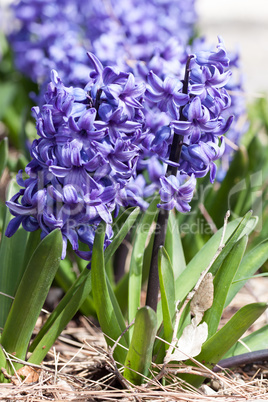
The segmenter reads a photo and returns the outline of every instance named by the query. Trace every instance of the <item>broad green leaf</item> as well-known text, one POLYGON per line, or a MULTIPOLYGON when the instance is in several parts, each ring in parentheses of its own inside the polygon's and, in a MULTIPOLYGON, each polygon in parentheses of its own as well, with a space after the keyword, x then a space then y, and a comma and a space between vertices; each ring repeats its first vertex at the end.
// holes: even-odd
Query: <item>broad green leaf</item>
MULTIPOLYGON (((220 244, 223 228, 220 228, 213 236, 202 248, 196 255, 187 265, 185 269, 175 282, 176 300, 182 301, 187 295, 190 291, 195 285, 201 273, 208 267, 212 260, 220 244)), ((244 235, 250 233, 256 221, 255 217, 247 221, 245 218, 241 219, 237 219, 228 223, 225 234, 224 239, 224 243, 227 244, 227 242, 235 232, 237 229, 239 234, 238 238, 240 238, 244 235)), ((221 263, 221 254, 218 257, 219 267, 221 263)), ((225 248, 224 247, 221 253, 226 254, 225 253, 225 248)), ((236 239, 237 232, 235 237, 236 239)))
MULTIPOLYGON (((140 301, 142 280, 142 272, 144 252, 146 243, 149 233, 152 224, 157 214, 157 205, 160 197, 156 196, 144 214, 140 222, 136 232, 132 253, 129 271, 129 299, 132 302, 128 304, 128 317, 129 323, 132 322, 136 315, 138 309, 140 305, 140 301)), ((130 334, 132 333, 133 329, 130 329, 130 334)))
POLYGON ((149 369, 152 359, 152 351, 157 328, 157 319, 155 311, 149 307, 145 306, 138 310, 135 319, 133 335, 127 356, 125 362, 124 377, 132 383, 136 385, 141 385, 145 377, 148 376, 149 369))
POLYGON ((87 297, 82 304, 79 305, 79 309, 80 313, 86 316, 90 316, 96 318, 97 318, 93 298, 90 289, 90 291, 87 296, 87 297))
MULTIPOLYGON (((195 285, 203 270, 207 268, 215 254, 219 245, 222 234, 222 229, 220 229, 201 249, 192 260, 188 263, 186 268, 175 282, 176 301, 182 301, 195 285)), ((213 264, 210 270, 212 274, 216 273, 222 262, 238 239, 245 235, 249 234, 253 229, 256 222, 255 217, 251 218, 251 212, 248 212, 243 219, 238 219, 229 223, 227 226, 224 240, 226 245, 225 246, 213 264)), ((162 323, 162 306, 159 302, 157 310, 158 323, 162 323)), ((160 332, 158 336, 163 337, 163 332, 160 332)), ((156 343, 161 343, 157 339, 156 343)))
MULTIPOLYGON (((57 336, 60 334, 67 324, 82 305, 87 303, 88 297, 91 291, 91 273, 86 267, 84 269, 64 296, 47 320, 33 341, 29 348, 29 352, 33 352, 35 348, 39 349, 38 356, 45 356, 48 350, 46 347, 46 353, 42 352, 42 347, 48 344, 48 340, 52 339, 52 345, 56 340, 57 336), (54 338, 49 337, 49 333, 54 333, 54 338)), ((108 261, 116 250, 116 247, 110 248, 108 246, 104 253, 105 261, 108 261)), ((119 233, 123 241, 124 235, 124 231, 128 229, 126 225, 123 231, 119 233)), ((117 248, 120 243, 117 241, 117 248)))
MULTIPOLYGON (((99 323, 106 338, 108 345, 113 346, 114 344, 126 329, 123 317, 118 322, 118 317, 114 310, 114 307, 110 297, 109 289, 107 283, 107 278, 105 270, 105 264, 103 248, 105 235, 105 230, 106 226, 103 221, 99 226, 95 236, 92 254, 91 268, 92 280, 92 291, 94 303, 96 310, 99 323)), ((126 333, 120 338, 119 345, 115 349, 114 356, 116 360, 122 363, 124 362, 126 355, 126 350, 120 347, 120 345, 127 347, 128 345, 126 333)))
MULTIPOLYGON (((176 300, 175 297, 175 285, 174 274, 169 257, 164 247, 159 248, 158 261, 158 266, 160 287, 162 308, 163 314, 164 338, 167 342, 171 342, 173 333, 173 322, 175 315, 176 300)), ((165 344, 166 348, 168 348, 168 344, 165 344)))
MULTIPOLYGON (((204 343, 200 355, 196 359, 209 368, 213 367, 241 337, 246 330, 252 325, 267 308, 267 303, 253 303, 243 307, 216 333, 204 343)), ((183 379, 193 386, 198 387, 200 386, 204 379, 205 378, 191 375, 182 375, 183 379)), ((189 365, 194 363, 187 361, 189 365)))
MULTIPOLYGON (((45 338, 45 335, 53 325, 57 327, 56 321, 63 315, 68 317, 67 311, 71 311, 75 310, 74 315, 79 308, 85 300, 91 290, 91 273, 86 267, 84 270, 76 280, 47 319, 45 323, 32 342, 29 348, 30 353, 40 344, 41 340, 45 338), (88 289, 88 293, 84 297, 84 289, 88 289), (77 299, 79 304, 74 304, 77 299)), ((66 325, 61 319, 59 322, 62 323, 61 332, 66 325)), ((69 315, 69 322, 73 316, 69 315)))
MULTIPOLYGON (((116 318, 122 330, 125 330, 125 321, 123 315, 116 297, 110 282, 108 277, 106 273, 106 279, 109 296, 110 300, 112 304, 113 310, 116 318)), ((129 343, 129 335, 127 331, 126 334, 124 336, 127 342, 128 345, 129 343)))
POLYGON ((248 280, 241 281, 241 279, 250 277, 267 261, 268 257, 268 238, 266 240, 260 243, 250 251, 244 256, 234 278, 234 282, 231 286, 227 296, 227 300, 226 301, 225 306, 227 306, 238 292, 245 284, 248 280))
POLYGON ((62 249, 62 236, 60 230, 54 230, 44 238, 37 248, 28 264, 18 287, 15 298, 12 304, 2 335, 2 344, 6 351, 10 353, 15 353, 17 358, 25 359, 28 346, 35 325, 59 265, 62 249))
POLYGON ((218 328, 224 307, 227 295, 233 279, 238 268, 245 251, 248 239, 248 236, 243 236, 233 247, 223 262, 214 279, 214 295, 213 304, 211 308, 205 312, 203 320, 208 324, 208 338, 212 336, 216 332, 218 328))
POLYGON ((223 357, 224 359, 232 356, 236 356, 251 351, 255 351, 268 348, 268 325, 266 325, 253 332, 247 336, 241 339, 241 342, 239 341, 235 343, 232 347, 223 357))
MULTIPOLYGON (((19 228, 15 234, 10 238, 6 238, 5 233, 6 229, 9 222, 13 217, 7 208, 5 208, 5 215, 0 250, 0 292, 10 296, 14 297, 24 271, 24 264, 23 266, 25 250, 29 233, 26 232, 23 228, 19 228)), ((12 303, 12 299, 0 294, 0 328, 3 328, 12 303)), ((8 200, 19 191, 19 187, 13 179, 9 186, 7 197, 8 200)))
POLYGON ((124 275, 116 285, 114 291, 114 293, 116 297, 118 303, 123 315, 125 315, 127 313, 128 305, 128 286, 129 274, 127 271, 124 275))
POLYGON ((165 244, 165 248, 169 257, 174 271, 174 276, 176 280, 186 266, 185 258, 182 246, 180 233, 179 228, 179 222, 175 212, 171 211, 169 215, 165 244))
POLYGON ((5 138, 0 142, 0 177, 1 179, 2 175, 7 163, 8 153, 8 140, 9 139, 5 138))
POLYGON ((25 250, 24 257, 23 265, 25 270, 33 254, 40 243, 41 241, 41 230, 39 229, 37 230, 29 233, 28 239, 25 250))
MULTIPOLYGON (((33 352, 28 360, 30 363, 41 364, 41 363, 48 352, 55 342, 58 337, 76 313, 80 307, 84 303, 92 289, 91 284, 91 272, 87 269, 85 269, 78 279, 80 279, 79 286, 73 286, 72 289, 71 298, 62 299, 60 303, 60 307, 56 312, 56 308, 43 327, 34 340, 30 347, 30 351, 33 352)), ((69 292, 67 296, 71 296, 69 292)))
MULTIPOLYGON (((1 346, 0 344, 0 369, 1 368, 2 368, 6 367, 7 361, 6 363, 6 358, 1 346)), ((6 382, 7 382, 7 381, 1 371, 0 374, 0 384, 6 382)), ((0 339, 0 343, 1 343, 1 337, 0 339)))

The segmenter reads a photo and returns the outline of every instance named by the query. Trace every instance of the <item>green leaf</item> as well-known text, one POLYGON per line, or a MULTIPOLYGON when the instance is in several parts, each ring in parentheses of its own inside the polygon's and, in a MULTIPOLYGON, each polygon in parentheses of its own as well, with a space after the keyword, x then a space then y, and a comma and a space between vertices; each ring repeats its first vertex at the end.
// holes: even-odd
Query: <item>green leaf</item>
POLYGON ((268 325, 266 325, 253 332, 247 336, 241 339, 241 342, 239 341, 235 343, 232 347, 223 357, 224 359, 232 356, 236 356, 251 351, 255 351, 268 348, 268 325))
POLYGON ((186 266, 185 258, 182 246, 180 233, 179 226, 179 222, 175 212, 171 211, 169 215, 167 230, 165 242, 165 247, 166 251, 169 256, 172 266, 174 270, 174 276, 176 280, 186 266))
MULTIPOLYGON (((5 215, 0 250, 0 292, 12 297, 14 297, 24 271, 24 258, 25 250, 29 234, 23 228, 19 228, 15 234, 11 238, 7 238, 4 234, 9 222, 13 217, 7 208, 5 208, 5 215)), ((12 302, 12 299, 0 294, 0 327, 3 328, 5 324, 12 302)), ((7 197, 9 200, 20 189, 14 180, 11 180, 9 187, 7 197)))
MULTIPOLYGON (((176 300, 183 300, 195 285, 201 273, 209 266, 220 244, 223 228, 220 228, 210 239, 187 265, 185 269, 175 282, 176 300)), ((237 219, 227 224, 224 240, 226 244, 229 239, 233 241, 238 239, 244 235, 250 233, 256 221, 255 217, 249 219, 249 216, 245 217, 242 219, 237 219), (233 235, 235 236, 234 238, 230 237, 233 235)), ((226 255, 225 246, 213 265, 217 262, 219 268, 223 258, 221 257, 226 255)), ((212 266, 211 270, 213 271, 212 266)))
MULTIPOLYGON (((0 369, 6 367, 6 358, 1 346, 0 344, 0 368, 0 369)), ((6 382, 7 382, 7 381, 1 371, 0 374, 0 384, 6 382)), ((1 343, 1 337, 0 339, 0 343, 1 343)))
POLYGON ((243 236, 233 247, 223 262, 214 279, 214 295, 213 304, 211 308, 205 312, 203 320, 208 324, 208 339, 217 331, 220 321, 224 307, 227 295, 233 279, 238 268, 245 251, 248 239, 248 236, 243 236))
MULTIPOLYGON (((128 317, 129 323, 132 322, 140 305, 140 301, 142 280, 142 272, 144 253, 146 243, 150 230, 152 224, 157 214, 157 205, 159 202, 159 196, 156 196, 148 208, 144 213, 136 232, 132 253, 129 271, 129 299, 132 302, 128 304, 128 317)), ((134 329, 130 329, 130 333, 131 335, 134 329)))
MULTIPOLYGON (((30 353, 36 350, 33 355, 34 356, 32 362, 40 364, 36 362, 41 362, 43 357, 45 356, 49 349, 48 345, 53 345, 59 335, 81 306, 85 303, 87 303, 88 296, 92 290, 91 283, 91 273, 86 267, 84 269, 64 296, 47 320, 33 341, 29 348, 30 353)), ((125 232, 128 230, 128 226, 134 219, 135 213, 138 213, 136 208, 134 215, 129 216, 130 220, 126 224, 122 230, 115 235, 117 236, 121 236, 122 240, 125 236, 125 232)), ((110 248, 111 244, 104 252, 105 261, 108 261, 116 250, 115 246, 110 248)), ((116 242, 118 248, 121 242, 116 242)))
MULTIPOLYGON (((125 330, 126 326, 125 325, 125 321, 123 315, 116 297, 111 284, 107 275, 106 273, 106 279, 109 296, 110 300, 112 304, 112 307, 118 323, 119 323, 121 330, 125 330)), ((127 340, 127 344, 129 344, 129 335, 127 331, 126 333, 123 337, 127 340)))
MULTIPOLYGON (((73 316, 78 310, 89 294, 91 290, 91 273, 86 267, 84 270, 76 280, 50 315, 43 326, 34 339, 29 348, 29 352, 33 352, 38 344, 48 345, 41 340, 46 338, 46 333, 51 329, 49 328, 54 327, 53 332, 55 328, 60 328, 58 334, 63 330, 67 323, 71 320, 73 316), (59 318, 61 317, 67 317, 67 322, 59 318), (85 288, 88 292, 85 296, 85 288), (58 321, 60 323, 60 327, 57 326, 58 321), (74 311, 73 315, 70 314, 74 311)), ((55 343, 56 338, 51 342, 55 343)), ((46 354, 49 349, 46 349, 46 354)))
MULTIPOLYGON (((215 334, 204 343, 200 355, 196 359, 209 368, 213 367, 241 337, 246 330, 252 325, 267 308, 267 303, 253 303, 243 307, 215 334)), ((198 387, 200 386, 204 379, 205 378, 191 375, 186 375, 182 378, 193 386, 198 387)), ((186 364, 194 364, 190 361, 187 361, 186 364)))
POLYGON ((33 255, 23 275, 10 310, 2 335, 2 344, 6 351, 10 353, 15 353, 17 358, 25 359, 28 346, 35 325, 59 265, 62 249, 62 236, 60 230, 54 230, 42 240, 33 255))
MULTIPOLYGON (((91 264, 92 284, 92 291, 94 303, 100 325, 105 336, 108 345, 112 346, 126 329, 123 316, 118 321, 118 315, 115 313, 114 306, 111 300, 110 293, 111 289, 109 289, 107 282, 107 278, 105 270, 105 265, 103 247, 105 235, 105 230, 106 226, 104 222, 101 222, 97 229, 94 241, 91 264)), ((126 350, 120 346, 128 347, 127 336, 126 334, 120 338, 119 345, 115 348, 114 355, 116 360, 122 363, 124 362, 126 355, 126 350)))
POLYGON ((238 292, 245 284, 248 280, 241 281, 241 279, 250 277, 267 261, 268 257, 268 238, 255 247, 244 256, 234 278, 234 282, 231 286, 227 296, 227 300, 226 301, 225 306, 227 306, 238 292))
POLYGON ((140 385, 148 374, 150 365, 152 360, 152 351, 157 328, 157 319, 155 311, 147 306, 145 306, 138 310, 136 315, 133 335, 127 356, 125 362, 124 377, 132 383, 136 385, 140 385))
POLYGON ((8 140, 9 139, 5 138, 0 142, 0 177, 1 179, 2 175, 7 163, 8 153, 8 140))
POLYGON ((127 313, 128 303, 128 286, 129 276, 129 272, 126 272, 124 275, 116 285, 114 291, 114 293, 116 297, 118 303, 123 315, 125 315, 127 313))
MULTIPOLYGON (((182 301, 195 285, 201 273, 208 267, 218 248, 222 234, 222 229, 220 229, 201 249, 192 260, 188 263, 186 268, 175 282, 176 301, 182 301)), ((242 219, 238 219, 229 223, 227 226, 224 240, 226 245, 225 246, 211 267, 210 271, 214 276, 224 259, 238 239, 245 235, 249 234, 253 229, 256 222, 255 217, 251 218, 251 212, 248 212, 242 219)), ((158 323, 162 323, 162 306, 159 302, 157 310, 158 323)), ((158 336, 163 337, 163 333, 161 331, 158 336)), ((156 343, 160 344, 160 341, 156 340, 156 343)), ((159 350, 159 347, 155 348, 159 350)), ((162 351, 159 355, 164 352, 162 351)))
POLYGON ((71 291, 67 292, 68 297, 64 297, 61 301, 60 304, 53 312, 34 340, 30 347, 30 351, 33 352, 28 360, 31 363, 40 364, 63 330, 87 298, 92 289, 91 282, 91 272, 86 268, 80 276, 79 279, 79 286, 72 285, 71 291))
MULTIPOLYGON (((24 269, 25 270, 36 249, 40 243, 41 241, 41 229, 39 229, 37 230, 29 233, 24 255, 23 265, 24 269)), ((24 231, 24 234, 28 233, 24 231)))
MULTIPOLYGON (((161 299, 163 315, 164 338, 167 342, 171 342, 173 334, 173 320, 175 316, 176 299, 175 298, 175 285, 174 274, 169 257, 164 247, 159 248, 158 261, 159 279, 160 285, 161 299)), ((167 348, 170 346, 166 343, 165 346, 167 348)))

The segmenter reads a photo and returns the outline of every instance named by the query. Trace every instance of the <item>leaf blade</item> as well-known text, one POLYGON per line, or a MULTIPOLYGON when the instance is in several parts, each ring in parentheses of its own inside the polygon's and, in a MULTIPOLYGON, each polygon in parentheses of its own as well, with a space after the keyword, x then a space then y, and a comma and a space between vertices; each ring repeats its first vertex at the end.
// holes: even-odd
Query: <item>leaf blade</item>
POLYGON ((241 282, 240 279, 246 278, 251 276, 267 261, 268 257, 268 238, 260 243, 247 253, 242 260, 234 278, 234 281, 240 281, 232 284, 228 293, 227 298, 225 305, 228 305, 237 293, 245 284, 247 280, 241 282))
MULTIPOLYGON (((144 214, 138 227, 137 230, 133 247, 129 271, 129 289, 128 294, 131 301, 128 306, 128 317, 129 323, 132 322, 140 305, 140 301, 142 280, 142 272, 144 251, 147 238, 152 224, 157 214, 157 205, 159 201, 159 196, 156 196, 151 203, 147 210, 144 214)), ((133 331, 131 327, 130 332, 130 337, 133 331)))
MULTIPOLYGON (((175 294, 175 283, 173 269, 168 255, 164 247, 159 248, 158 262, 159 278, 160 287, 163 318, 164 334, 164 338, 167 342, 171 342, 173 334, 173 322, 175 315, 175 307, 176 303, 175 294)), ((166 350, 170 345, 165 344, 166 350)))
POLYGON ((233 279, 241 261, 245 251, 247 243, 247 236, 243 236, 233 247, 229 253, 224 260, 214 279, 214 298, 213 303, 211 308, 205 312, 204 320, 208 325, 208 337, 211 337, 217 330, 221 318, 225 303, 228 292, 232 283, 233 279))
POLYGON ((76 313, 80 307, 84 302, 88 296, 91 291, 91 273, 89 270, 85 269, 80 279, 80 285, 74 288, 72 293, 72 297, 68 299, 68 302, 64 301, 64 308, 60 308, 56 314, 53 314, 52 320, 46 320, 49 321, 47 325, 45 324, 32 344, 31 343, 30 349, 32 353, 28 361, 35 364, 40 364, 56 340, 68 323, 76 313))
MULTIPOLYGON (((195 256, 187 265, 187 266, 175 282, 176 300, 183 300, 195 285, 201 273, 207 268, 215 254, 220 244, 223 228, 220 228, 210 239, 195 256)), ((234 241, 233 235, 238 239, 244 235, 250 233, 253 227, 251 222, 252 218, 246 217, 232 221, 227 225, 224 240, 226 245, 223 249, 213 265, 217 263, 219 266, 226 252, 225 248, 227 247, 227 241, 231 240, 234 241)), ((253 218, 253 221, 255 225, 255 218, 253 218)), ((210 271, 214 271, 212 266, 210 271)))
MULTIPOLYGON (((237 312, 234 315, 221 329, 204 343, 201 353, 196 359, 201 362, 207 367, 212 368, 227 352, 237 341, 243 334, 258 318, 267 308, 267 303, 253 303, 243 307, 237 312)), ((186 375, 182 378, 192 385, 196 387, 200 386, 204 379, 205 378, 191 375, 186 375)))
MULTIPOLYGON (((121 335, 126 328, 123 319, 119 322, 115 313, 113 305, 111 300, 107 283, 107 278, 105 270, 105 264, 103 248, 106 226, 104 222, 101 222, 96 233, 93 246, 91 266, 92 284, 92 293, 98 319, 103 332, 106 337, 107 345, 113 346, 115 342, 121 335)), ((124 335, 120 338, 119 345, 115 348, 114 353, 115 359, 120 362, 124 362, 126 355, 126 350, 120 347, 121 344, 125 347, 128 347, 127 337, 124 335)))
POLYGON ((5 325, 1 339, 3 347, 10 353, 15 353, 18 358, 24 359, 33 330, 55 275, 60 262, 62 247, 62 236, 60 230, 56 229, 44 238, 35 251, 23 275, 5 325))
POLYGON ((148 376, 148 372, 152 359, 152 350, 157 328, 157 319, 155 311, 147 306, 145 306, 138 310, 135 320, 133 335, 127 356, 125 362, 124 377, 135 385, 139 385, 142 383, 144 376, 148 376))

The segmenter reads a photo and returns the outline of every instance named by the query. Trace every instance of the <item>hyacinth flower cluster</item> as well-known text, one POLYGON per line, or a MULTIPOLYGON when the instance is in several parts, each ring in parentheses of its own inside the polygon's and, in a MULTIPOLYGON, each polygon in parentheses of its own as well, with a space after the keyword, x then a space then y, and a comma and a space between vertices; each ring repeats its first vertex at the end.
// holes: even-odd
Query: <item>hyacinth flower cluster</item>
POLYGON ((38 137, 33 143, 31 150, 32 159, 25 169, 27 177, 20 171, 17 180, 22 189, 6 204, 14 216, 7 229, 6 236, 12 236, 21 224, 27 232, 41 228, 42 238, 56 228, 61 230, 63 241, 62 259, 65 257, 68 239, 76 253, 83 259, 90 260, 95 231, 101 220, 107 223, 105 247, 112 239, 111 222, 121 206, 138 205, 145 209, 148 204, 141 196, 141 186, 145 188, 148 197, 159 190, 161 201, 157 207, 167 210, 174 208, 181 212, 189 212, 197 177, 204 177, 209 171, 211 181, 215 180, 216 168, 215 161, 222 156, 224 149, 223 135, 231 126, 232 116, 224 117, 230 105, 230 97, 224 88, 231 74, 228 68, 229 60, 220 37, 216 51, 201 51, 188 57, 184 80, 171 76, 163 80, 153 72, 148 72, 146 83, 131 73, 122 71, 115 67, 104 67, 94 54, 88 53, 91 71, 91 78, 84 88, 65 86, 56 71, 52 71, 43 107, 33 107, 38 137), (148 167, 147 180, 140 175, 148 167), (87 246, 87 251, 82 247, 82 243, 87 246), (152 117, 158 115, 156 122, 152 117))
POLYGON ((162 2, 150 0, 145 3, 140 0, 95 0, 84 2, 77 0, 61 0, 57 2, 52 2, 45 0, 22 0, 12 6, 13 13, 17 23, 16 27, 10 35, 10 41, 14 54, 17 68, 31 78, 34 82, 47 84, 51 69, 56 69, 66 85, 85 85, 88 79, 89 69, 86 52, 91 51, 102 61, 103 65, 118 65, 122 70, 131 69, 133 65, 142 61, 141 65, 153 69, 170 71, 175 68, 177 73, 181 66, 179 60, 185 61, 186 54, 185 47, 193 35, 194 27, 197 17, 195 10, 195 0, 185 2, 181 0, 170 0, 162 2))
MULTIPOLYGON (((51 69, 56 69, 59 75, 66 86, 86 86, 91 69, 87 60, 87 50, 91 51, 101 60, 103 65, 117 65, 122 71, 130 72, 146 81, 148 73, 152 71, 164 80, 166 76, 183 77, 185 64, 189 52, 196 53, 201 47, 210 49, 204 38, 195 38, 190 48, 188 43, 194 36, 194 27, 197 20, 197 14, 195 8, 195 1, 171 0, 162 2, 151 0, 145 3, 140 0, 84 2, 65 0, 56 3, 52 3, 44 0, 22 0, 12 6, 13 12, 18 24, 9 37, 17 68, 40 85, 40 94, 38 98, 34 96, 35 101, 42 105, 43 97, 49 78, 51 69)), ((229 68, 235 73, 227 85, 232 101, 228 112, 234 116, 234 122, 227 136, 234 144, 239 145, 241 137, 247 129, 247 124, 244 124, 246 109, 239 63, 239 53, 230 54, 230 61, 229 68)), ((233 148, 227 143, 218 174, 216 180, 221 180, 226 172, 233 154, 233 148)), ((154 115, 151 119, 157 119, 154 115)))

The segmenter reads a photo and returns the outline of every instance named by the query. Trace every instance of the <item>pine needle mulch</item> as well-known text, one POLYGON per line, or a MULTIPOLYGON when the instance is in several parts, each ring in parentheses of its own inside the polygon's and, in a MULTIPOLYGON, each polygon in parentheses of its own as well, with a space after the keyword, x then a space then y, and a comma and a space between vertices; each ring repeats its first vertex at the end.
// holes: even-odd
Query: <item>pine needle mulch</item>
POLYGON ((13 376, 10 383, 0 384, 0 401, 22 401, 26 402, 51 401, 162 401, 170 402, 175 401, 203 402, 262 401, 268 401, 268 367, 253 364, 240 367, 233 372, 229 370, 221 373, 216 373, 204 368, 191 368, 181 365, 170 367, 169 384, 165 386, 154 380, 149 380, 145 385, 138 387, 132 387, 124 382, 105 346, 105 342, 100 330, 83 317, 78 317, 76 321, 72 321, 60 337, 41 366, 23 366, 23 377, 13 376), (201 388, 197 389, 186 386, 175 374, 176 370, 180 372, 186 370, 206 377, 207 381, 201 388))

